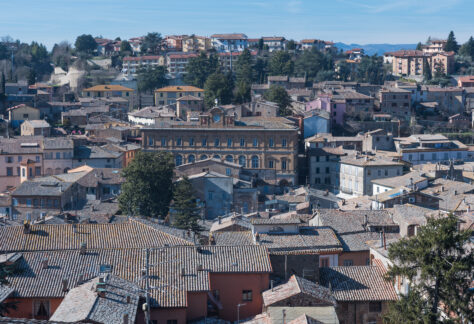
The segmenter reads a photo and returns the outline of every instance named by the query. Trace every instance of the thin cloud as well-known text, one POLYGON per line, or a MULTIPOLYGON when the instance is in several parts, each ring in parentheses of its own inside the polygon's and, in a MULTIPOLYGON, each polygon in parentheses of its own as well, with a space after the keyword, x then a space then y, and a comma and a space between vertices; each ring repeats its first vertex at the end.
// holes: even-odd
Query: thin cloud
POLYGON ((293 14, 300 13, 302 10, 301 5, 302 7, 302 1, 296 0, 292 0, 287 3, 286 8, 288 12, 293 14))
POLYGON ((459 4, 463 0, 448 0, 450 1, 442 0, 394 0, 384 1, 380 0, 372 1, 368 1, 338 0, 337 1, 342 4, 366 9, 368 13, 382 13, 395 10, 396 11, 401 9, 411 11, 418 14, 432 14, 454 7, 459 4))

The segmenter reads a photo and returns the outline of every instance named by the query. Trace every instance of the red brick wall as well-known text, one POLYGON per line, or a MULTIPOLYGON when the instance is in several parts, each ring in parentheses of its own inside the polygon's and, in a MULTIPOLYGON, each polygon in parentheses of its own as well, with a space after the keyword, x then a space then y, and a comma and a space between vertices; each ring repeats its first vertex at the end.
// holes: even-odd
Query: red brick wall
MULTIPOLYGON (((16 303, 16 309, 9 308, 6 316, 14 318, 33 318, 33 301, 37 299, 30 298, 10 298, 5 301, 5 303, 16 303)), ((49 298, 50 308, 50 317, 55 312, 62 300, 62 298, 49 298)), ((48 298, 40 298, 44 300, 48 298)))
POLYGON ((244 303, 247 305, 240 307, 240 319, 247 318, 261 313, 263 304, 263 301, 261 293, 269 287, 269 274, 238 274, 210 273, 210 280, 211 290, 219 290, 220 299, 223 309, 219 311, 219 317, 226 320, 231 321, 237 320, 237 304, 244 303), (252 290, 252 301, 242 301, 242 290, 252 290))
POLYGON ((204 318, 207 314, 207 292, 187 292, 187 301, 188 307, 186 313, 186 317, 187 321, 196 320, 194 319, 204 318))
POLYGON ((339 256, 338 261, 338 265, 340 266, 344 266, 344 260, 352 260, 354 266, 363 266, 367 265, 367 261, 370 257, 370 252, 371 251, 368 250, 364 251, 346 252, 342 252, 339 256))

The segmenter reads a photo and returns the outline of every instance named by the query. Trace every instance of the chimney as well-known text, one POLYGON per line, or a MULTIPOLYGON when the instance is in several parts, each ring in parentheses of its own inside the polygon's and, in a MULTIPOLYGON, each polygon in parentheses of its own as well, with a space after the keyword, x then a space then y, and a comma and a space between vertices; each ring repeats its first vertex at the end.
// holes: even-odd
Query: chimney
POLYGON ((222 222, 222 217, 220 216, 218 216, 218 224, 221 224, 222 222))
POLYGON ((185 275, 185 267, 182 267, 181 270, 181 276, 184 277, 185 275))
POLYGON ((87 246, 85 242, 84 242, 82 243, 81 244, 80 251, 80 255, 85 255, 86 253, 86 248, 87 246))
POLYGON ((261 241, 260 240, 259 234, 257 231, 254 236, 254 243, 257 244, 261 241))
POLYGON ((203 266, 200 264, 196 266, 196 271, 203 271, 203 266))
POLYGON ((128 296, 127 294, 126 299, 127 304, 130 304, 131 300, 131 298, 129 294, 128 296))
POLYGON ((328 287, 328 288, 332 293, 332 286, 331 282, 329 282, 328 287))
POLYGON ((380 233, 380 248, 384 247, 383 246, 383 235, 381 231, 380 233))
POLYGON ((383 231, 383 236, 384 250, 386 250, 386 240, 385 231, 383 231))
POLYGON ((41 268, 44 269, 48 269, 48 259, 43 259, 41 263, 41 268))
POLYGON ((457 190, 454 190, 454 195, 457 195, 458 194, 457 190))
POLYGON ((129 317, 128 313, 124 313, 123 316, 123 324, 128 324, 129 322, 129 317))
POLYGON ((274 291, 274 280, 270 280, 271 287, 271 291, 274 291))
POLYGON ((441 186, 441 192, 444 192, 444 186, 441 186))
POLYGON ((29 222, 30 221, 25 220, 24 222, 23 233, 25 234, 29 234, 31 231, 31 226, 29 222))
POLYGON ((103 277, 99 277, 99 283, 102 283, 100 284, 104 283, 104 278, 103 277))
POLYGON ((368 217, 366 213, 364 216, 364 227, 367 232, 368 226, 368 217))
POLYGON ((62 280, 62 290, 63 292, 67 292, 68 290, 68 278, 67 280, 66 278, 62 280))
POLYGON ((84 275, 82 274, 80 275, 79 276, 77 281, 77 285, 81 285, 83 283, 84 279, 84 275))

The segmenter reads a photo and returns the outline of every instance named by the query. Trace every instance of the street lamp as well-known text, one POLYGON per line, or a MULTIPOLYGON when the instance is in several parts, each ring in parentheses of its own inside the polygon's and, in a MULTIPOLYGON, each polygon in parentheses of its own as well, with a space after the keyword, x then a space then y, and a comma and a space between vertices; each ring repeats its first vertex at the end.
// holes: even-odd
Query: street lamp
POLYGON ((240 322, 240 307, 244 306, 245 305, 247 304, 245 303, 240 303, 242 304, 237 304, 237 323, 239 324, 240 322))

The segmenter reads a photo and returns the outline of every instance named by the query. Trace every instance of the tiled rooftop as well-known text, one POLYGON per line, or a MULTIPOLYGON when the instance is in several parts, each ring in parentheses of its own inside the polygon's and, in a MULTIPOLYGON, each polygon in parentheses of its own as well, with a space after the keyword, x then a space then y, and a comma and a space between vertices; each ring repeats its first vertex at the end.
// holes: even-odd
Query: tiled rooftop
POLYGON ((79 322, 106 323, 124 323, 123 314, 128 314, 129 323, 134 323, 137 311, 140 295, 138 286, 132 283, 115 276, 102 275, 105 284, 102 288, 106 290, 105 297, 100 297, 96 291, 99 281, 99 277, 94 278, 69 291, 50 319, 51 321, 66 322, 79 322))
POLYGON ((340 266, 336 267, 320 268, 320 276, 321 284, 331 289, 333 295, 338 302, 353 301, 388 301, 397 300, 398 296, 392 283, 384 279, 385 270, 379 266, 340 266))
POLYGON ((335 305, 336 302, 329 289, 323 286, 321 286, 313 282, 297 276, 293 275, 287 282, 277 286, 272 289, 264 291, 262 295, 265 307, 267 307, 278 303, 284 300, 301 293, 308 296, 313 299, 313 304, 304 306, 329 305, 335 305))
MULTIPOLYGON (((266 248, 259 246, 204 246, 199 249, 193 246, 182 247, 166 247, 159 249, 152 249, 149 253, 149 263, 156 265, 150 269, 150 285, 163 288, 152 290, 152 306, 157 307, 187 307, 186 291, 210 291, 209 273, 268 273, 272 271, 266 248)), ((107 268, 111 274, 132 282, 137 282, 139 286, 144 287, 141 270, 145 263, 145 253, 143 249, 126 248, 122 249, 88 249, 86 253, 82 255, 76 250, 25 252, 16 265, 23 271, 7 278, 15 292, 15 296, 35 298, 50 297, 64 297, 66 293, 63 289, 63 280, 67 278, 67 288, 71 289, 77 286, 79 279, 88 280, 97 276, 107 268), (44 260, 48 260, 48 266, 44 268, 44 260)))
POLYGON ((0 252, 27 251, 44 251, 67 250, 76 250, 80 249, 82 243, 86 243, 87 249, 106 249, 129 248, 146 248, 181 245, 190 245, 189 241, 183 239, 156 229, 150 226, 141 223, 137 221, 131 220, 130 222, 119 224, 75 224, 53 225, 45 225, 41 224, 31 225, 31 232, 26 235, 23 231, 23 226, 0 227, 0 236, 2 239, 0 242, 0 252))

